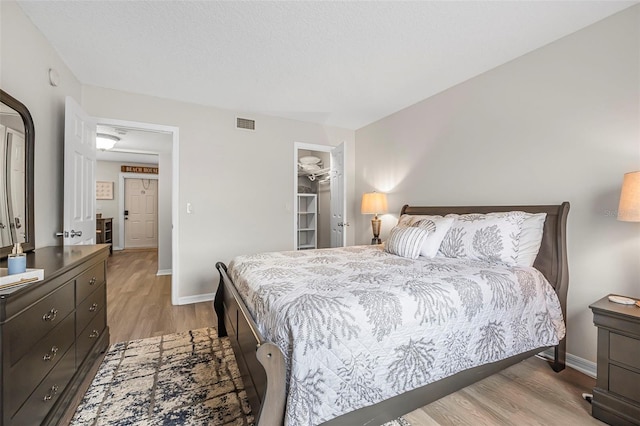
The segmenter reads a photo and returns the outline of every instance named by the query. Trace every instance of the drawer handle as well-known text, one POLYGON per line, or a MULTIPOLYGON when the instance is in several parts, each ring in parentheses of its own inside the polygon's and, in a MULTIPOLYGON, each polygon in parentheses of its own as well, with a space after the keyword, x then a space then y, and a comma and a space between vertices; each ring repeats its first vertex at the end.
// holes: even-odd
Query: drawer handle
POLYGON ((100 333, 99 331, 94 329, 89 336, 89 338, 95 338, 99 337, 100 333))
POLYGON ((89 309, 90 312, 95 312, 97 310, 98 306, 98 304, 97 303, 93 303, 89 309))
POLYGON ((57 309, 53 308, 50 311, 43 315, 42 319, 44 320, 42 321, 54 321, 56 318, 58 311, 57 309))
POLYGON ((93 277, 89 280, 89 285, 94 285, 97 281, 96 277, 95 276, 93 277))
POLYGON ((49 353, 48 353, 43 356, 43 360, 46 361, 50 361, 55 358, 59 349, 55 346, 52 346, 49 353))
POLYGON ((57 393, 59 389, 58 385, 53 385, 50 389, 49 393, 43 397, 43 401, 46 402, 51 400, 57 393))

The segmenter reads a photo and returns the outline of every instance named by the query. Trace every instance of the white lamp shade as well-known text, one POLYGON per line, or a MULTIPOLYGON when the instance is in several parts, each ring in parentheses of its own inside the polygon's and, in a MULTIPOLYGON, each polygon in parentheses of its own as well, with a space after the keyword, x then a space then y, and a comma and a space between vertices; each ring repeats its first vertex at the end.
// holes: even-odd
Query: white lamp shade
POLYGON ((382 214, 387 213, 388 210, 386 194, 375 192, 370 193, 364 193, 362 198, 361 211, 362 214, 382 214))
POLYGON ((624 176, 620 199, 617 218, 621 221, 640 222, 640 171, 633 172, 627 173, 624 176))

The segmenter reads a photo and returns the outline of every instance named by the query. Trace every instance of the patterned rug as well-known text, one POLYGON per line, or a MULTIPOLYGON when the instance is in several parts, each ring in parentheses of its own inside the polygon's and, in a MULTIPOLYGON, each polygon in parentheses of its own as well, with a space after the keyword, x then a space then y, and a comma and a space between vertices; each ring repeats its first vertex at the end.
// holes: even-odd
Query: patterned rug
MULTIPOLYGON (((203 425, 229 426, 252 425, 254 421, 230 342, 227 338, 218 338, 215 328, 204 328, 186 332, 114 344, 109 349, 93 381, 81 402, 71 422, 72 426, 104 425, 112 426, 203 425)), ((401 418, 384 426, 411 426, 407 421, 401 418)))

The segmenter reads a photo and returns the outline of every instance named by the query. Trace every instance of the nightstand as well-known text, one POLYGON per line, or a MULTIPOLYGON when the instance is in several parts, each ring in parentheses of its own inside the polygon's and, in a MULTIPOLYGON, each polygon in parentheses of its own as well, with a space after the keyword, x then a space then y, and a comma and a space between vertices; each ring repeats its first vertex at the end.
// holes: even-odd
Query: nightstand
POLYGON ((609 301, 607 296, 590 305, 594 316, 594 323, 598 328, 597 365, 597 379, 596 386, 593 390, 592 416, 612 425, 640 425, 640 308, 634 305, 621 305, 609 301))

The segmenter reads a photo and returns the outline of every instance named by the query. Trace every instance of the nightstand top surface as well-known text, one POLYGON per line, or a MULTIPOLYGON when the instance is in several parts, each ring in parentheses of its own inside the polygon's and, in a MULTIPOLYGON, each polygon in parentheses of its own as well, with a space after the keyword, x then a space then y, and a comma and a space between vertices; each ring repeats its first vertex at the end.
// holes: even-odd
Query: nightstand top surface
MULTIPOLYGON (((608 300, 608 295, 588 306, 595 312, 603 313, 618 314, 640 319, 640 308, 635 305, 625 305, 612 302, 608 300)), ((637 298, 630 297, 633 299, 638 300, 637 298)))

